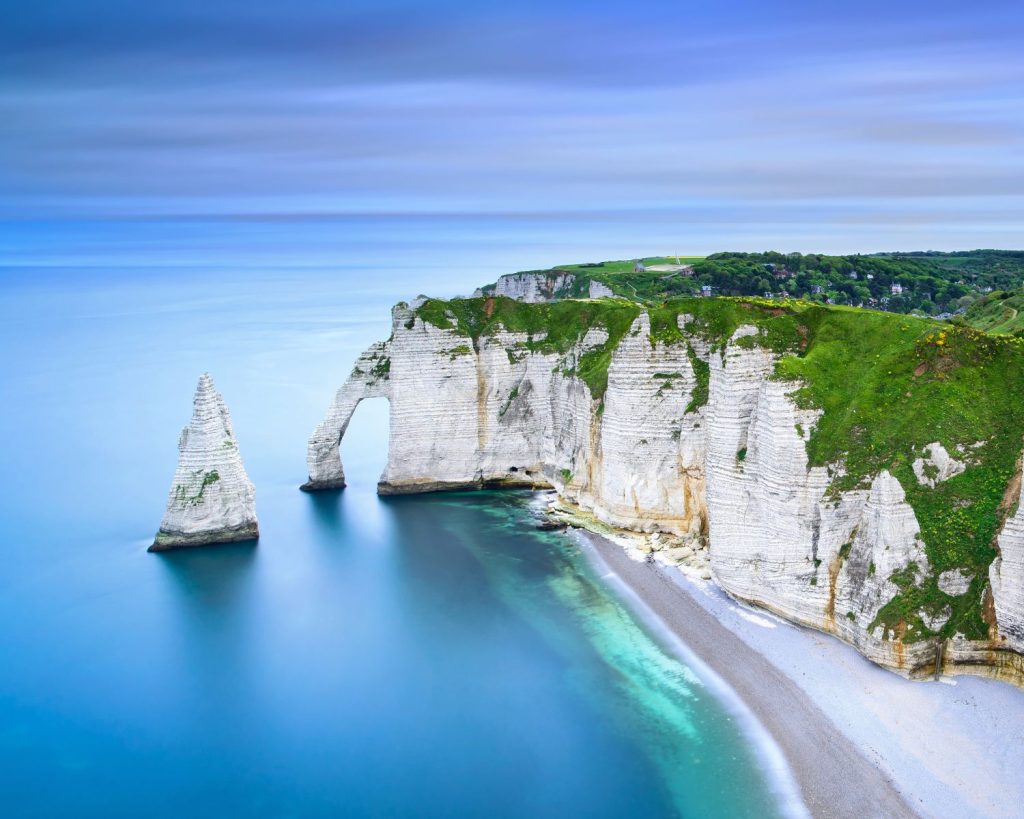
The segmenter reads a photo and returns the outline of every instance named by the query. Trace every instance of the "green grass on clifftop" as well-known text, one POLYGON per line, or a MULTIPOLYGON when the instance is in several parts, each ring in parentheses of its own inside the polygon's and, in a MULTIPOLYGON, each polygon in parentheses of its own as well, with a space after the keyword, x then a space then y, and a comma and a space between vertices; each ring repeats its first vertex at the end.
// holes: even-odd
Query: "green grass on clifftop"
POLYGON ((992 336, 976 330, 920 318, 794 301, 707 299, 668 303, 661 311, 676 310, 694 315, 686 329, 705 336, 718 349, 742 323, 758 327, 758 335, 740 339, 738 344, 764 346, 782 354, 775 371, 775 378, 800 382, 792 396, 800 406, 824 411, 806 444, 810 466, 839 465, 843 469, 831 485, 834 492, 870 485, 871 478, 888 469, 900 482, 920 524, 931 571, 920 587, 904 581, 901 593, 881 611, 876 623, 897 630, 909 641, 934 635, 920 614, 937 615, 949 606, 952 615, 938 633, 947 638, 957 633, 983 640, 988 633, 981 602, 989 565, 996 555, 994 540, 1009 509, 1003 495, 1018 466, 1024 426, 1024 339, 992 336), (935 440, 969 466, 963 473, 932 488, 919 485, 910 465, 935 440), (954 598, 937 589, 937 575, 955 567, 974 577, 969 593, 954 598))
MULTIPOLYGON (((641 311, 639 306, 624 300, 606 299, 591 301, 568 300, 549 303, 528 304, 504 297, 450 299, 449 301, 430 299, 417 309, 417 315, 429 324, 454 331, 473 340, 475 346, 482 336, 492 336, 501 330, 526 334, 528 338, 523 350, 564 354, 592 329, 605 331, 609 335, 606 342, 591 349, 583 355, 573 373, 585 381, 594 399, 601 400, 607 388, 608 369, 612 353, 641 311)), ((509 356, 514 357, 522 350, 510 349, 509 356)))
POLYGON ((987 583, 987 569, 995 555, 994 540, 1004 518, 1003 495, 1017 467, 1024 430, 1024 406, 1018 397, 1024 387, 1024 340, 989 336, 969 328, 940 325, 915 318, 843 310, 816 317, 805 352, 783 358, 776 369, 779 377, 800 379, 803 385, 793 396, 800 404, 825 410, 806 447, 812 466, 840 462, 847 472, 832 484, 835 490, 866 486, 871 477, 886 468, 901 482, 920 525, 932 571, 921 588, 905 582, 903 592, 881 611, 877 623, 896 629, 908 628, 906 640, 931 636, 918 611, 933 615, 950 606, 953 615, 939 633, 948 637, 959 632, 977 640, 987 637, 987 626, 981 616, 981 593, 987 583), (910 464, 934 441, 941 442, 951 454, 969 464, 965 472, 931 489, 918 483, 910 464), (967 595, 953 598, 937 589, 936 575, 951 568, 960 568, 975 578, 967 595))

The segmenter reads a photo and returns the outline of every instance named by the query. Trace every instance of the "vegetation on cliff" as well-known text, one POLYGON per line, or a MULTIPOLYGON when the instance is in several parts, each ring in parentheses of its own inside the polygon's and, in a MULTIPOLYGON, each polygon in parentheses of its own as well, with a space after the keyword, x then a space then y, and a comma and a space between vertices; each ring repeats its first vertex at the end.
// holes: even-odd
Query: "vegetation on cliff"
MULTIPOLYGON (((898 479, 918 519, 931 571, 919 586, 903 575, 892 577, 902 591, 882 610, 876 623, 895 630, 907 641, 959 633, 981 640, 988 634, 982 603, 997 533, 1010 508, 1003 498, 1019 464, 1024 420, 1024 339, 986 334, 975 329, 924 318, 821 304, 813 301, 748 298, 680 298, 649 308, 652 341, 686 344, 691 361, 697 358, 690 339, 701 336, 718 355, 741 325, 757 327, 757 333, 740 338, 736 344, 769 348, 780 355, 774 377, 795 382, 792 396, 798 405, 823 411, 806 444, 810 465, 837 469, 831 492, 867 487, 876 474, 886 469, 898 479), (918 483, 911 464, 936 440, 968 466, 964 471, 932 488, 918 483), (969 592, 955 598, 938 589, 937 575, 955 567, 973 578, 969 592), (925 623, 948 609, 952 614, 936 632, 925 623)), ((478 341, 503 329, 527 334, 526 350, 565 353, 592 329, 606 330, 608 340, 587 350, 573 372, 587 384, 595 400, 604 397, 611 355, 643 307, 626 299, 570 300, 536 305, 490 297, 426 302, 416 311, 423 320, 478 341)), ((696 411, 707 402, 708 365, 695 366, 698 383, 686 412, 696 411)))
POLYGON ((1024 336, 1024 288, 1011 291, 996 291, 971 305, 963 317, 963 322, 972 327, 991 333, 1024 336))
POLYGON ((941 325, 918 319, 834 308, 822 316, 808 316, 808 346, 802 354, 782 357, 776 370, 779 377, 800 379, 802 386, 793 394, 798 403, 825 410, 806 445, 811 465, 842 464, 846 472, 833 482, 835 491, 866 485, 872 476, 886 468, 899 480, 917 517, 932 572, 920 587, 903 581, 901 594, 880 612, 878 623, 900 631, 906 627, 908 640, 932 635, 919 612, 936 617, 949 605, 952 614, 939 633, 948 637, 959 632, 977 640, 988 636, 981 603, 989 565, 995 556, 995 538, 1008 510, 1003 496, 1016 470, 1024 429, 1024 407, 1015 397, 1024 386, 1024 341, 989 336, 970 328, 941 325), (966 471, 932 487, 921 485, 912 471, 912 462, 935 440, 968 464, 966 471), (969 593, 952 598, 937 588, 937 575, 955 567, 974 577, 969 593))
MULTIPOLYGON (((528 339, 522 346, 524 350, 563 354, 584 338, 589 329, 602 330, 607 333, 607 340, 587 350, 571 372, 584 381, 595 399, 601 399, 606 391, 608 372, 612 353, 641 311, 638 305, 625 300, 605 299, 594 301, 567 300, 549 303, 529 304, 504 297, 484 297, 446 301, 431 299, 422 304, 415 313, 426 322, 441 328, 450 329, 472 340, 475 348, 481 337, 492 336, 501 330, 526 334, 528 339)), ((515 357, 519 350, 509 350, 510 357, 515 357)))
MULTIPOLYGON (((899 480, 916 515, 932 571, 919 587, 898 576, 901 593, 882 610, 876 623, 894 629, 908 641, 935 635, 920 615, 938 616, 948 605, 952 615, 937 632, 947 638, 957 633, 983 640, 989 631, 982 615, 982 593, 987 583, 987 568, 996 555, 995 538, 1009 510, 1003 496, 1017 468, 1024 434, 1024 404, 1018 398, 1024 388, 1024 341, 933 320, 803 302, 750 299, 695 299, 669 302, 655 312, 676 311, 693 315, 685 330, 702 335, 719 349, 742 324, 757 326, 759 334, 739 339, 738 344, 764 346, 781 354, 774 377, 799 382, 792 395, 798 405, 824 411, 806 444, 810 466, 842 466, 831 488, 835 492, 869 485, 873 476, 886 469, 899 480), (919 484, 911 465, 935 440, 967 463, 967 470, 932 488, 919 484), (953 597, 937 588, 937 575, 956 567, 974 578, 967 594, 953 597)), ((672 321, 662 316, 659 324, 666 328, 672 321)))
POLYGON ((651 304, 675 297, 699 295, 702 287, 711 288, 714 295, 791 297, 842 305, 874 307, 892 312, 934 315, 959 312, 992 291, 1021 286, 1024 281, 1024 251, 978 250, 947 253, 930 252, 835 256, 822 254, 745 253, 725 252, 703 257, 652 257, 634 261, 617 261, 565 265, 539 272, 573 272, 577 278, 565 296, 585 298, 591 278, 609 287, 619 296, 651 304))

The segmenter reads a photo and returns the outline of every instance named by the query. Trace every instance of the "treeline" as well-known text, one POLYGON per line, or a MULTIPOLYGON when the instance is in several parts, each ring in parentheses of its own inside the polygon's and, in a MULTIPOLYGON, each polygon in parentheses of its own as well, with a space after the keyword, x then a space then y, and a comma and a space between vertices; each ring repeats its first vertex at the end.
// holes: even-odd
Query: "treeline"
MULTIPOLYGON (((1024 251, 978 250, 947 253, 931 251, 904 253, 841 256, 776 252, 754 253, 727 252, 714 254, 692 265, 693 274, 658 278, 657 283, 664 297, 700 292, 701 287, 710 287, 715 295, 785 295, 837 304, 871 307, 898 312, 920 311, 930 315, 961 312, 987 293, 1021 286, 1024 282, 1024 251)), ((642 276, 646 293, 654 297, 653 276, 642 276)))

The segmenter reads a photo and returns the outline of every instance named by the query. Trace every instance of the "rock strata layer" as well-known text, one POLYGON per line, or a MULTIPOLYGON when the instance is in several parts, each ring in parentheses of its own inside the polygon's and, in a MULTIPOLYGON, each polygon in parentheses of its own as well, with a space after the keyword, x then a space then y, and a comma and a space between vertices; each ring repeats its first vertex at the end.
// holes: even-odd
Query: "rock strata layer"
MULTIPOLYGON (((610 352, 606 389, 596 397, 580 374, 585 359, 602 353, 609 334, 593 326, 566 349, 553 350, 539 333, 499 331, 472 337, 459 332, 455 314, 429 323, 415 307, 400 304, 393 310, 393 336, 364 353, 309 441, 307 490, 344 485, 339 445, 355 407, 364 398, 383 395, 390 400, 390 438, 387 464, 378 486, 382 494, 487 486, 551 486, 563 500, 603 525, 648 536, 640 550, 657 559, 706 571, 730 594, 846 640, 874 661, 908 676, 931 676, 938 671, 986 674, 1022 682, 1024 673, 1024 511, 1015 511, 999 539, 1000 554, 981 593, 992 616, 990 639, 968 639, 951 628, 936 636, 950 618, 950 606, 934 605, 915 614, 930 631, 911 634, 906 621, 883 611, 903 590, 935 586, 940 605, 969 592, 970 577, 931 566, 916 515, 898 478, 884 469, 844 492, 832 489, 843 465, 811 466, 806 447, 821 418, 821 410, 802 408, 792 395, 802 384, 772 377, 780 356, 760 342, 756 326, 741 326, 714 347, 679 314, 677 326, 652 331, 652 317, 642 311, 610 352)), ((931 486, 960 474, 965 467, 936 442, 916 466, 920 483, 931 486)))
POLYGON ((150 551, 157 551, 255 539, 258 535, 254 488, 244 469, 227 407, 208 374, 203 374, 199 380, 194 399, 192 420, 182 431, 179 441, 179 458, 162 523, 150 551))
POLYGON ((576 279, 573 273, 562 271, 545 271, 543 272, 524 272, 502 275, 495 284, 479 289, 475 295, 486 295, 503 296, 527 303, 537 303, 553 301, 567 296, 576 279))

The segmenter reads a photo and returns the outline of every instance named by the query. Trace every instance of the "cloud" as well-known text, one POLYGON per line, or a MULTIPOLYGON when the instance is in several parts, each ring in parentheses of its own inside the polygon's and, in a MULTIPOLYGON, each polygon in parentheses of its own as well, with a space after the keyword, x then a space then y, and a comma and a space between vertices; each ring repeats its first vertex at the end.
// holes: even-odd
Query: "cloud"
POLYGON ((1018 221, 1024 185, 1024 67, 1018 55, 1024 12, 1011 3, 968 9, 957 3, 862 3, 836 10, 832 4, 654 3, 636 5, 511 3, 494 9, 463 3, 369 4, 299 0, 282 12, 276 4, 184 2, 170 6, 99 0, 90 4, 54 2, 27 8, 0 35, 0 219, 217 215, 250 218, 376 214, 504 214, 509 218, 604 214, 635 226, 642 217, 693 224, 806 223, 833 230, 874 223, 929 225, 946 239, 952 224, 966 238, 984 226, 1018 221))

